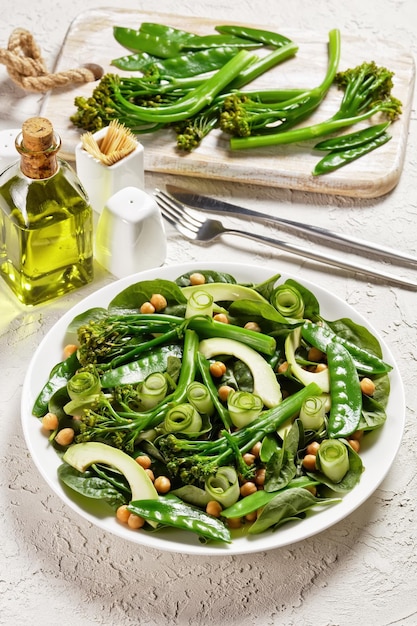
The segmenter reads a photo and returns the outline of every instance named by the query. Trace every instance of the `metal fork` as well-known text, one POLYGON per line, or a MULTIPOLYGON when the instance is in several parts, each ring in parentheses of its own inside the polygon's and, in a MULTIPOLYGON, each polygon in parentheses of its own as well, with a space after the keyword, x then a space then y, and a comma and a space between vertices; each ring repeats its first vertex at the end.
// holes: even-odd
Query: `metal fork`
POLYGON ((235 235, 256 241, 268 245, 297 256, 361 274, 368 277, 383 279, 391 284, 417 290, 417 283, 393 275, 385 272, 344 260, 305 248, 276 238, 272 238, 256 233, 225 227, 220 220, 196 216, 196 210, 188 208, 167 193, 156 188, 154 194, 164 218, 170 223, 185 237, 192 240, 208 243, 215 241, 223 235, 235 235))

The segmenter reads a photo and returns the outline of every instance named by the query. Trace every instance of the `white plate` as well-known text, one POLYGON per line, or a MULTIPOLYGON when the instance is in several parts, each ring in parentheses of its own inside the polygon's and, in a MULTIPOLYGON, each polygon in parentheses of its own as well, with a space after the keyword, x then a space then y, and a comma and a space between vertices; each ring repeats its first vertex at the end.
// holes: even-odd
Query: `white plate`
POLYGON ((52 328, 38 347, 29 366, 24 382, 22 398, 22 425, 28 448, 39 471, 53 491, 70 507, 86 520, 104 530, 134 543, 166 551, 204 555, 238 554, 264 551, 289 545, 324 531, 350 514, 369 498, 383 480, 395 459, 402 437, 405 421, 405 406, 403 386, 392 354, 375 329, 359 314, 345 302, 318 286, 310 283, 301 277, 282 275, 283 280, 290 277, 303 284, 315 294, 320 304, 322 317, 331 320, 346 317, 369 328, 381 343, 384 359, 394 366, 390 374, 391 390, 387 411, 387 421, 381 429, 367 435, 368 444, 360 451, 365 470, 358 485, 337 504, 323 508, 299 523, 289 524, 276 531, 252 537, 238 537, 228 546, 201 544, 195 534, 167 529, 158 533, 131 530, 119 524, 111 511, 104 506, 85 504, 85 500, 75 497, 58 482, 57 469, 61 461, 41 431, 39 420, 32 415, 33 404, 54 365, 61 360, 67 326, 76 315, 95 306, 106 306, 121 290, 138 281, 156 278, 174 279, 185 272, 197 269, 210 269, 229 272, 240 282, 259 283, 273 275, 273 271, 264 267, 239 264, 205 263, 202 268, 193 263, 150 270, 122 279, 103 288, 83 300, 66 313, 52 328))

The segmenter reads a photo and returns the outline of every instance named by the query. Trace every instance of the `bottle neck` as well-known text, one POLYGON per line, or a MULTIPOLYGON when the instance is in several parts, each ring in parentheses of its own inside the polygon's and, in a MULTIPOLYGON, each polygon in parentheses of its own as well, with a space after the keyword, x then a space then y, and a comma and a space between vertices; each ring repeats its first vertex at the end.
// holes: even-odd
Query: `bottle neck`
POLYGON ((22 133, 16 139, 16 148, 21 157, 21 161, 20 165, 22 173, 29 178, 36 180, 40 180, 49 178, 55 174, 59 168, 58 156, 57 155, 61 144, 59 137, 55 136, 53 144, 44 150, 31 150, 25 147, 23 140, 22 133))

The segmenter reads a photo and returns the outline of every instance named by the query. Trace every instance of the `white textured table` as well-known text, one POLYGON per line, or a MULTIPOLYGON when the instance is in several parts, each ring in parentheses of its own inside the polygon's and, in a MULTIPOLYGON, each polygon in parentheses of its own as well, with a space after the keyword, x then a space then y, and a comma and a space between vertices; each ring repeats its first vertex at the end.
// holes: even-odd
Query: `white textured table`
MULTIPOLYGON (((290 271, 322 285, 364 313, 391 347, 400 368, 406 391, 407 422, 402 446, 393 467, 375 494, 349 517, 326 532, 295 545, 261 554, 208 558, 170 554, 132 546, 89 525, 61 503, 42 480, 27 451, 20 424, 21 387, 28 362, 40 341, 63 312, 90 292, 114 279, 99 268, 93 285, 45 307, 23 312, 0 282, 0 490, 0 624, 11 625, 18 623, 70 626, 113 625, 216 625, 347 626, 352 624, 413 626, 417 623, 416 480, 416 295, 407 291, 365 281, 238 240, 203 248, 185 241, 169 230, 168 263, 196 260, 196 266, 215 259, 269 264, 272 271, 290 271)), ((255 208, 353 233, 416 254, 417 204, 417 123, 414 103, 404 170, 397 187, 387 197, 363 201, 275 189, 148 174, 146 180, 149 191, 168 182, 188 182, 192 188, 255 208)), ((414 0, 352 0, 348 3, 332 0, 278 2, 266 0, 225 5, 218 0, 196 2, 159 0, 157 11, 250 22, 267 23, 284 33, 286 23, 297 29, 318 28, 324 39, 331 28, 372 39, 372 35, 400 42, 415 54, 417 50, 414 0)), ((24 27, 33 33, 51 69, 71 20, 84 9, 103 6, 98 0, 74 0, 69 4, 15 0, 3 14, 0 26, 0 47, 4 47, 13 28, 24 27)), ((41 95, 28 95, 10 81, 4 67, 0 66, 0 128, 19 128, 24 118, 37 114, 42 102, 41 95)), ((124 0, 125 8, 149 9, 147 2, 124 0)))

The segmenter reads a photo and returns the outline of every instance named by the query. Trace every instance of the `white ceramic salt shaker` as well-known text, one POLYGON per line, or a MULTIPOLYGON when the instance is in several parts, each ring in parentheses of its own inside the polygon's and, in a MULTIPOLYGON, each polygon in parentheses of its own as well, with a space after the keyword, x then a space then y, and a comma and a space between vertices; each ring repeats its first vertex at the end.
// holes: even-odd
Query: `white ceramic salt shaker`
POLYGON ((119 191, 108 199, 99 218, 96 231, 95 254, 97 261, 110 272, 119 278, 147 269, 161 266, 165 262, 167 248, 165 232, 162 217, 158 206, 154 198, 141 189, 130 186, 119 191))
MULTIPOLYGON (((128 155, 111 165, 106 165, 83 148, 82 142, 76 144, 75 153, 77 174, 88 196, 91 205, 94 211, 100 214, 109 198, 122 189, 132 186, 144 189, 144 147, 138 142, 136 148, 128 155)), ((108 131, 108 126, 93 134, 93 138, 99 143, 105 136, 108 131)))
POLYGON ((15 141, 16 137, 21 133, 21 129, 8 129, 0 131, 0 171, 2 171, 12 164, 16 162, 18 158, 18 155, 16 150, 15 141))

